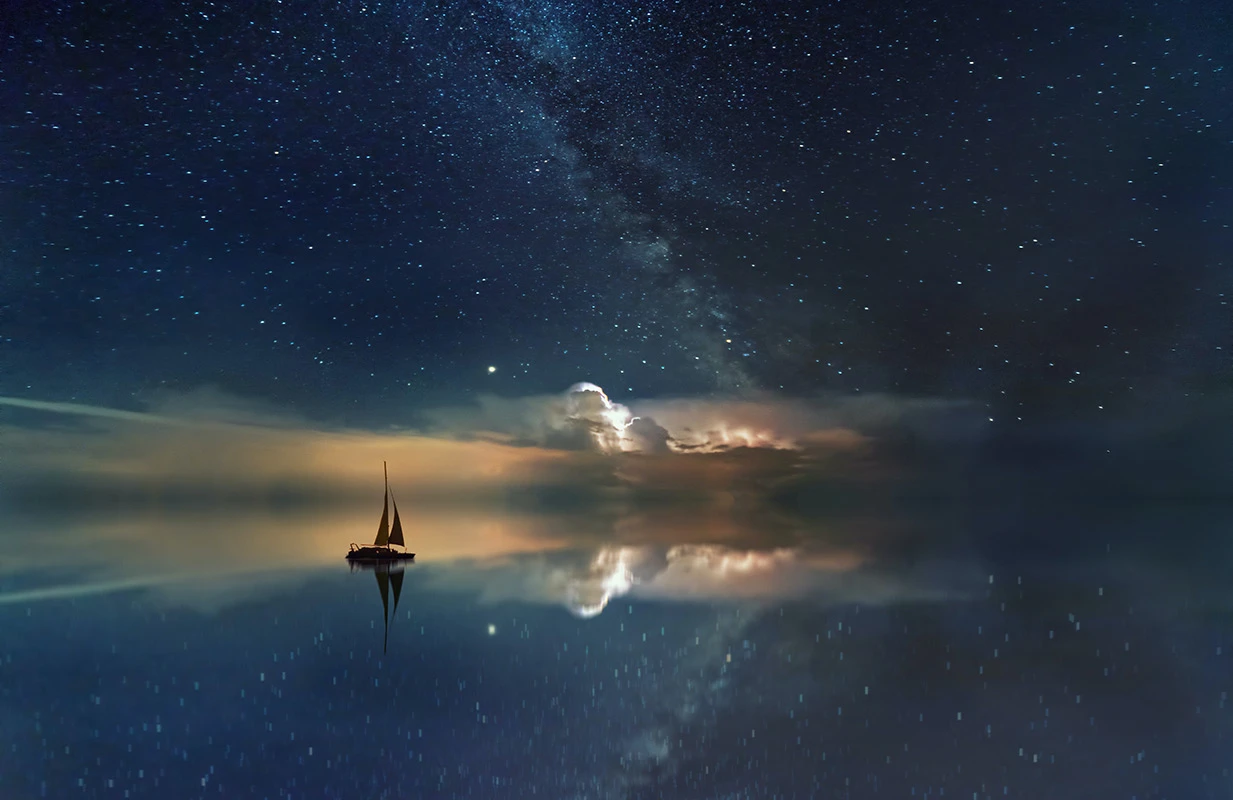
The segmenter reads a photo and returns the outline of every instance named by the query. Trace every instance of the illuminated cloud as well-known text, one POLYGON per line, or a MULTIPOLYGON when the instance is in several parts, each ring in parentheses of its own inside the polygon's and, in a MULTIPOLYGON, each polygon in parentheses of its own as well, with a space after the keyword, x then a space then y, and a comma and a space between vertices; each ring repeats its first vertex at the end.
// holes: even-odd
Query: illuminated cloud
POLYGON ((826 396, 809 399, 768 396, 709 399, 685 398, 641 401, 630 405, 634 414, 653 419, 670 433, 672 449, 682 452, 714 452, 736 448, 798 449, 837 446, 847 449, 889 429, 906 427, 923 431, 945 428, 947 435, 960 426, 968 426, 969 415, 966 404, 933 400, 909 399, 872 394, 864 396, 826 396))
POLYGON ((485 438, 510 444, 576 450, 590 450, 607 454, 717 453, 739 448, 784 450, 836 446, 847 449, 858 445, 864 438, 863 429, 893 424, 938 409, 940 404, 872 396, 855 400, 826 400, 810 401, 766 396, 753 399, 681 399, 636 402, 629 406, 612 400, 599 385, 580 381, 563 394, 518 398, 480 397, 474 405, 434 409, 424 412, 432 434, 462 438, 485 438))
POLYGON ((868 471, 872 441, 886 426, 939 413, 934 406, 875 397, 826 403, 772 398, 652 401, 627 405, 612 400, 598 385, 582 382, 557 395, 516 398, 481 397, 472 405, 424 411, 419 430, 373 431, 323 428, 216 392, 160 395, 146 412, 0 397, 0 427, 7 458, 0 462, 0 484, 10 496, 53 502, 70 487, 81 503, 102 497, 111 502, 133 497, 174 504, 201 499, 259 502, 278 497, 317 503, 368 495, 379 483, 380 463, 387 460, 396 491, 432 503, 510 502, 515 504, 640 502, 653 494, 658 501, 747 504, 793 482, 849 480, 868 471))
POLYGON ((588 382, 581 382, 570 387, 565 397, 566 422, 584 428, 590 433, 594 447, 602 453, 615 453, 633 451, 636 446, 628 432, 634 420, 627 407, 617 403, 613 403, 599 386, 588 382))
POLYGON ((480 396, 473 406, 437 408, 422 412, 421 416, 428 420, 430 434, 461 439, 485 439, 518 446, 537 446, 555 449, 591 451, 608 454, 628 452, 667 452, 670 435, 652 420, 634 416, 626 406, 612 401, 600 386, 587 382, 578 382, 562 394, 516 398, 480 396))

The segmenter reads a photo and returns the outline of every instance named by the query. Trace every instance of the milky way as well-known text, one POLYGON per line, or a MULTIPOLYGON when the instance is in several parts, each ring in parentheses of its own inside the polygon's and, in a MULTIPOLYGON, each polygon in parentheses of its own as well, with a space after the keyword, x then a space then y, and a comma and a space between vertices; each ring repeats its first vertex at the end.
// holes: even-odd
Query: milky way
POLYGON ((479 391, 534 395, 592 379, 620 398, 755 390, 911 393, 976 400, 1001 422, 1056 412, 1098 414, 1162 391, 1194 391, 1228 366, 1227 269, 1229 197, 1229 45, 1204 18, 1136 4, 1108 10, 918 6, 906 10, 806 5, 467 3, 414 7, 392 4, 182 4, 151 9, 122 3, 27 5, 1 23, 0 104, 3 270, 0 280, 0 392, 123 406, 157 388, 208 385, 365 422, 479 391))

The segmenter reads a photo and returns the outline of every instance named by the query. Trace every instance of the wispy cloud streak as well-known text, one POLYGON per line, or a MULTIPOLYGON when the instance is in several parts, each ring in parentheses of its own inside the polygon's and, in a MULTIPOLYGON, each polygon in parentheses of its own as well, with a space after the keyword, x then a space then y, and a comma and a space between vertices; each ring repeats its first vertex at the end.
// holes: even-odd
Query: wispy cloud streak
POLYGON ((13 397, 0 396, 0 406, 57 414, 64 414, 127 422, 164 425, 187 425, 190 421, 160 414, 140 412, 76 403, 35 400, 13 397))

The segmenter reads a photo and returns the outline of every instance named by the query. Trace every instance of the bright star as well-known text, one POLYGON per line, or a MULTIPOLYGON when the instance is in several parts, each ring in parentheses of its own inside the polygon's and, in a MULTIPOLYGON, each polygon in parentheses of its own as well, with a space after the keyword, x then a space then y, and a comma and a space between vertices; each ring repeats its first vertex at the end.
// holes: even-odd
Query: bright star
POLYGON ((488 635, 492 636, 496 634, 496 628, 495 624, 489 624, 487 628, 488 635))
POLYGON ((495 372, 497 368, 494 366, 488 366, 486 371, 490 374, 495 373, 495 372))

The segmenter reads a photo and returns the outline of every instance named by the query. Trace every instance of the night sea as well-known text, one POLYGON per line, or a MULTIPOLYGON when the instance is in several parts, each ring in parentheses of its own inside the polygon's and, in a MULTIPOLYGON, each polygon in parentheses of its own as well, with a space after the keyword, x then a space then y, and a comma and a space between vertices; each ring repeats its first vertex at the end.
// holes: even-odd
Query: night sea
POLYGON ((0 800, 44 798, 815 798, 1233 800, 1233 36, 1233 14, 1220 2, 915 3, 681 2, 131 2, 16 2, 0 10, 0 800))

